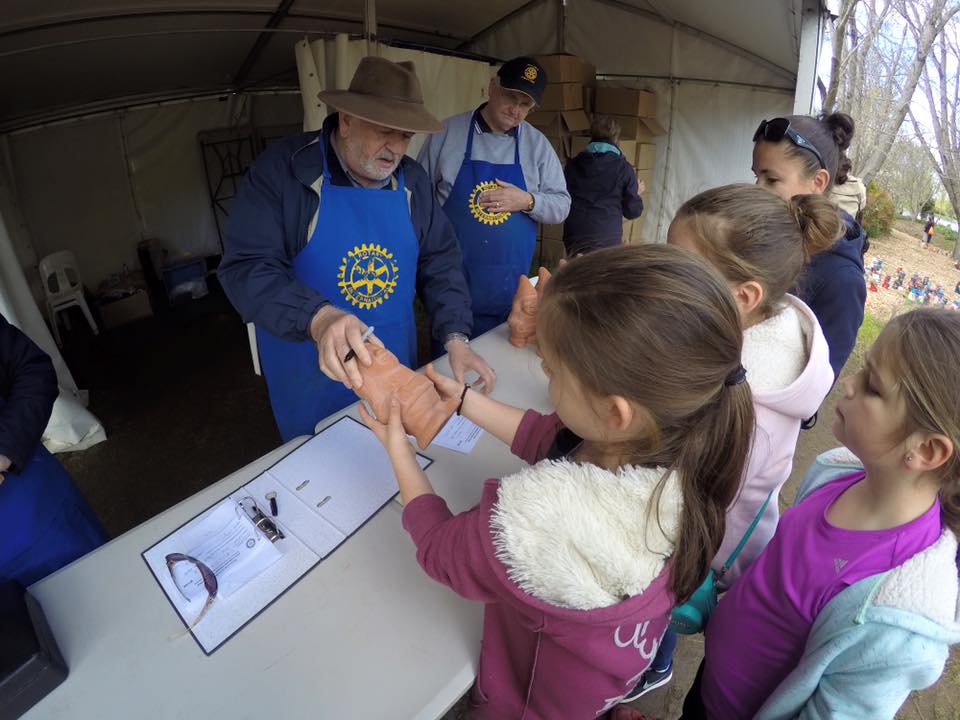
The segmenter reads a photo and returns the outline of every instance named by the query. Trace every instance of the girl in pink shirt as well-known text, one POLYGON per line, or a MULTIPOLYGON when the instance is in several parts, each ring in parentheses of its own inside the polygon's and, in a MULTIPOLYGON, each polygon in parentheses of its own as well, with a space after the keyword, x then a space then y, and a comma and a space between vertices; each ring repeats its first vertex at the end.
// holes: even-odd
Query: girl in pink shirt
POLYGON ((604 715, 634 686, 656 653, 673 605, 687 597, 701 581, 723 537, 724 511, 737 492, 753 423, 752 404, 740 362, 742 335, 735 305, 721 278, 691 255, 664 245, 611 247, 572 261, 556 273, 544 292, 537 322, 537 338, 556 414, 548 416, 508 406, 427 369, 442 397, 463 396, 461 413, 503 441, 533 466, 500 480, 486 480, 479 505, 455 517, 431 488, 402 429, 400 404, 394 399, 388 419, 362 415, 390 453, 404 505, 403 522, 416 544, 418 561, 429 575, 464 597, 485 603, 483 637, 476 681, 470 695, 474 718, 544 720, 592 718, 604 715))

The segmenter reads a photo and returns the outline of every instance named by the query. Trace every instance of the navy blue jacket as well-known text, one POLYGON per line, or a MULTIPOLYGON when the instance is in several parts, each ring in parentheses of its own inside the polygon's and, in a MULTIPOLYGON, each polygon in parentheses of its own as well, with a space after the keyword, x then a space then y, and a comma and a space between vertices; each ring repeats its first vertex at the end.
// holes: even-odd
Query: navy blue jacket
POLYGON ((830 361, 836 380, 855 344, 858 331, 863 320, 866 295, 863 260, 863 250, 866 236, 860 225, 845 211, 839 210, 846 226, 845 234, 829 249, 813 257, 798 282, 798 296, 812 309, 820 324, 829 347, 830 361))
POLYGON ((11 460, 11 471, 19 473, 37 448, 52 411, 53 405, 59 393, 57 377, 50 357, 29 338, 0 315, 0 453, 11 460))
POLYGON ((635 219, 643 213, 643 203, 638 193, 638 183, 636 173, 623 155, 611 152, 597 153, 584 151, 568 161, 564 170, 568 191, 571 196, 571 208, 564 225, 564 243, 568 255, 620 244, 622 239, 622 218, 635 219))
MULTIPOLYGON (((273 142, 250 166, 234 200, 224 236, 224 255, 217 274, 228 296, 243 319, 289 341, 309 340, 309 322, 320 307, 331 300, 294 279, 292 261, 307 243, 309 225, 316 215, 319 202, 317 193, 311 186, 322 176, 323 152, 319 137, 322 132, 326 140, 337 124, 337 113, 328 116, 321 131, 295 135, 273 142)), ((405 155, 401 162, 409 195, 413 230, 419 241, 416 289, 432 320, 432 337, 442 343, 450 332, 469 334, 472 327, 471 301, 462 270, 462 257, 452 224, 437 203, 427 175, 417 162, 405 155)), ((343 186, 352 184, 332 151, 328 160, 333 184, 343 186)))

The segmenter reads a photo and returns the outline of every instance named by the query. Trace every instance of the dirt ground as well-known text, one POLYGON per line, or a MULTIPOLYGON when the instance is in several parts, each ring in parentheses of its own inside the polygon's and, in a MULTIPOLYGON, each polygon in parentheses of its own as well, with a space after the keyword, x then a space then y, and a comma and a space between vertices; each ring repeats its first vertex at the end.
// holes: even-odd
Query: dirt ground
MULTIPOLYGON (((960 277, 960 273, 946 254, 921 248, 919 242, 921 226, 914 223, 901 223, 888 237, 873 239, 867 258, 868 264, 874 256, 883 259, 885 272, 893 273, 898 266, 907 270, 907 281, 914 272, 941 283, 951 300, 957 297, 952 291, 960 277)), ((675 656, 673 681, 632 704, 652 720, 673 720, 680 717, 684 696, 692 683, 703 654, 703 635, 681 636, 675 656)), ((897 715, 897 720, 960 720, 960 651, 953 652, 939 682, 922 692, 912 694, 897 715)), ((781 509, 793 503, 801 478, 817 454, 838 445, 831 430, 836 403, 840 395, 839 382, 822 405, 817 424, 809 430, 802 431, 795 456, 794 469, 780 497, 781 509)), ((864 324, 856 347, 841 374, 841 378, 857 372, 862 366, 864 353, 881 325, 896 313, 910 308, 902 293, 878 288, 878 292, 868 292, 867 311, 872 317, 864 324)), ((461 701, 442 720, 463 720, 466 716, 465 702, 461 701)))

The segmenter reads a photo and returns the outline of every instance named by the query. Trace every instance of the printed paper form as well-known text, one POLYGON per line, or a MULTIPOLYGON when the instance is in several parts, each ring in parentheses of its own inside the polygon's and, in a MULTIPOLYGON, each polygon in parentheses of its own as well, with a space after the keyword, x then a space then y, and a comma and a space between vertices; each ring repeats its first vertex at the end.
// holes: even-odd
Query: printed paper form
POLYGON ((484 431, 478 426, 462 416, 454 414, 433 440, 434 444, 465 454, 470 454, 484 431))

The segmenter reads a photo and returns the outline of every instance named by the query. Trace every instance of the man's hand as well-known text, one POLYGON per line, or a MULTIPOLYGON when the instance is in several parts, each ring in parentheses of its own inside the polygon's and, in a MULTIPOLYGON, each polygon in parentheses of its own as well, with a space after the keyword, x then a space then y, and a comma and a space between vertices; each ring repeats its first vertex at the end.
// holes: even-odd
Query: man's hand
POLYGON ((483 384, 482 393, 487 394, 494 388, 496 381, 496 374, 483 358, 472 350, 469 345, 461 340, 450 340, 445 345, 449 358, 451 369, 457 381, 461 387, 465 382, 464 377, 467 372, 474 371, 479 375, 483 384))
POLYGON ((0 483, 2 483, 4 479, 3 473, 8 470, 12 466, 12 462, 7 456, 0 454, 0 483))
POLYGON ((479 199, 480 206, 489 212, 515 212, 526 211, 530 206, 533 196, 528 192, 510 183, 497 179, 499 189, 483 192, 479 199))
MULTIPOLYGON (((318 310, 311 321, 310 333, 318 349, 319 366, 322 372, 331 379, 342 383, 349 389, 360 388, 363 382, 358 363, 368 366, 372 364, 372 359, 361 337, 366 327, 356 316, 327 305, 318 310), (343 360, 352 348, 357 358, 344 364, 343 360)), ((383 343, 372 334, 367 340, 383 348, 383 343)))

